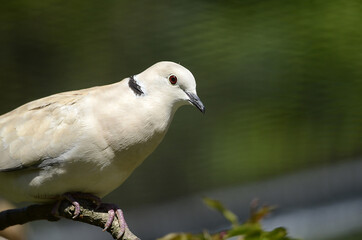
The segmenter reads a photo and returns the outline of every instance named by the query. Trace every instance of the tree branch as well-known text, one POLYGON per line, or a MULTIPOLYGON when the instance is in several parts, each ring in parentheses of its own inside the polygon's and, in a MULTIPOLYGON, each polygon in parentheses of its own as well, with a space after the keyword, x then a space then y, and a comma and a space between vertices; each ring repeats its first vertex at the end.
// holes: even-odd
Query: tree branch
MULTIPOLYGON (((0 212, 0 231, 10 226, 21 224, 37 220, 41 220, 56 221, 60 219, 51 214, 54 204, 34 204, 24 208, 12 209, 0 212)), ((93 206, 94 204, 86 200, 79 200, 80 206, 80 213, 77 218, 73 219, 74 206, 68 201, 62 201, 59 207, 59 216, 72 220, 86 223, 103 228, 108 218, 108 211, 100 209, 95 210, 93 206)), ((120 230, 117 217, 114 220, 112 224, 107 230, 112 236, 115 240, 120 233, 120 230)), ((127 226, 125 232, 120 239, 129 240, 140 240, 129 229, 127 226)))

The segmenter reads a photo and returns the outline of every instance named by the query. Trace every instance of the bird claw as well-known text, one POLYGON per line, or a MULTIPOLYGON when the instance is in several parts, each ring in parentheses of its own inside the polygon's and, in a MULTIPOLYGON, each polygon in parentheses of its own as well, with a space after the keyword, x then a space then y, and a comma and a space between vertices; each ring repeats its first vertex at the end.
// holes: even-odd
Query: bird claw
POLYGON ((102 206, 103 207, 106 209, 108 209, 108 219, 103 230, 104 231, 105 231, 112 225, 115 215, 117 218, 120 229, 119 233, 120 232, 117 237, 117 239, 121 238, 124 233, 125 233, 125 229, 128 227, 124 218, 123 212, 122 211, 118 206, 113 204, 103 203, 102 206))
POLYGON ((51 213, 55 216, 59 216, 58 211, 61 201, 64 199, 68 200, 74 207, 73 219, 77 218, 79 216, 80 212, 80 205, 78 201, 74 198, 88 199, 95 203, 96 205, 96 211, 101 205, 101 199, 98 197, 89 193, 86 193, 77 192, 73 193, 65 193, 61 195, 59 200, 56 203, 52 209, 51 213))
POLYGON ((72 197, 84 199, 91 200, 96 206, 95 210, 96 210, 101 206, 102 202, 100 198, 94 195, 89 193, 76 192, 74 193, 70 193, 72 197))
POLYGON ((110 225, 111 227, 112 221, 113 223, 115 213, 113 209, 110 209, 108 212, 108 219, 104 227, 103 231, 106 231, 109 227, 110 225))
POLYGON ((64 193, 66 194, 63 194, 63 197, 69 201, 70 202, 71 202, 75 209, 73 215, 72 219, 73 218, 74 219, 79 216, 80 212, 80 205, 75 199, 72 194, 68 193, 64 193))
POLYGON ((108 218, 105 224, 103 231, 106 231, 113 223, 115 216, 118 220, 118 225, 120 229, 118 234, 117 239, 121 239, 125 233, 128 228, 127 224, 124 218, 123 212, 117 205, 113 204, 106 203, 102 203, 100 198, 91 194, 87 193, 76 192, 74 193, 65 193, 61 195, 59 200, 55 204, 52 209, 51 213, 55 216, 59 216, 58 211, 62 200, 65 199, 71 203, 74 207, 74 212, 72 218, 74 219, 78 217, 80 213, 80 205, 76 198, 92 200, 96 205, 95 211, 100 208, 100 207, 108 211, 108 218))

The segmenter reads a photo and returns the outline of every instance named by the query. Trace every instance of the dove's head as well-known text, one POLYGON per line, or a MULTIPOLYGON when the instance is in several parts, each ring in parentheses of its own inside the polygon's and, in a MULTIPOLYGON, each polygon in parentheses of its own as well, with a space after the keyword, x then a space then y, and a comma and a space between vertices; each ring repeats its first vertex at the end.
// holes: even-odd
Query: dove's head
POLYGON ((171 105, 176 109, 180 106, 184 105, 191 104, 198 108, 203 113, 205 113, 205 108, 197 94, 195 78, 189 70, 182 66, 173 62, 162 61, 155 64, 150 67, 143 72, 135 76, 134 79, 139 86, 142 93, 143 94, 164 103, 171 105))

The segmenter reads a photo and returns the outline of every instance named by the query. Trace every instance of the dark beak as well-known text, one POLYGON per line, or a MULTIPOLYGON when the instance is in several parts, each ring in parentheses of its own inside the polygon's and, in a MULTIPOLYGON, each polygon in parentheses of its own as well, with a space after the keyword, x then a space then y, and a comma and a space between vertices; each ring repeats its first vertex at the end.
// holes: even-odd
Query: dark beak
POLYGON ((184 92, 188 95, 189 99, 189 102, 193 104, 195 106, 203 113, 205 113, 205 108, 203 104, 200 99, 196 94, 188 92, 184 92))

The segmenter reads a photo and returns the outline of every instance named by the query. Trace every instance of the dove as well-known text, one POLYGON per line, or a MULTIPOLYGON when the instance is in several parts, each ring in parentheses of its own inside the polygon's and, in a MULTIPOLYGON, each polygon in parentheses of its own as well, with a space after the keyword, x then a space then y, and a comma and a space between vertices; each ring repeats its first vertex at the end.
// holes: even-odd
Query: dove
MULTIPOLYGON (((66 198, 75 205, 74 218, 79 215, 79 204, 74 198, 80 197, 100 199, 121 185, 130 175, 155 149, 163 139, 178 108, 184 105, 193 105, 204 114, 205 108, 196 91, 196 83, 193 75, 187 68, 172 62, 165 61, 157 63, 140 73, 124 79, 117 83, 80 90, 60 93, 30 102, 0 116, 0 195, 16 202, 37 202, 44 203, 66 198)), ((126 226, 122 211, 117 208, 112 210, 106 228, 112 223, 115 210, 122 229, 126 226)))

